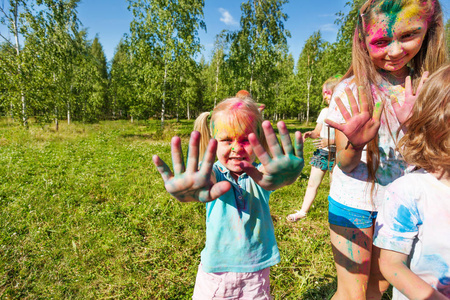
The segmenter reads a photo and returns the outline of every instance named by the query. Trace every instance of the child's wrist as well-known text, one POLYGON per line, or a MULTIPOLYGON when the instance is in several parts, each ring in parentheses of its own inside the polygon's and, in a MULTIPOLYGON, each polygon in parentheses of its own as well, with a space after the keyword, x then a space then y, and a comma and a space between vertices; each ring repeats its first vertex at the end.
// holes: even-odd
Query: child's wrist
POLYGON ((356 145, 352 143, 349 140, 347 143, 346 149, 351 149, 355 151, 362 151, 364 148, 366 144, 358 145, 356 145))

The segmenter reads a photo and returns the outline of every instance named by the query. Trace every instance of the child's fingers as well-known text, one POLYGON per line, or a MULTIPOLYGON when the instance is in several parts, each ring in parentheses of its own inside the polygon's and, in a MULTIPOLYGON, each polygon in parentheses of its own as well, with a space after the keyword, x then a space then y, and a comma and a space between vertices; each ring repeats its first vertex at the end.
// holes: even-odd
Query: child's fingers
POLYGON ((283 154, 277 138, 272 126, 269 121, 264 121, 262 124, 263 129, 267 142, 268 145, 273 157, 278 157, 283 156, 283 154))
POLYGON ((329 119, 325 119, 325 123, 326 123, 330 126, 338 130, 343 131, 344 127, 343 124, 336 123, 336 122, 329 119))
MULTIPOLYGON (((349 102, 352 115, 359 113, 359 108, 356 100, 353 94, 353 91, 348 87, 346 87, 345 90, 345 92, 347 96, 349 102)), ((359 91, 359 88, 358 89, 359 91)))
POLYGON ((189 143, 188 159, 187 163, 186 172, 193 173, 195 173, 198 169, 199 144, 200 137, 200 133, 197 131, 193 131, 190 138, 189 143))
POLYGON ((230 182, 226 181, 222 181, 217 183, 212 186, 209 192, 209 197, 211 201, 216 199, 228 192, 231 188, 231 186, 230 182))
POLYGON ((290 137, 289 132, 284 122, 281 121, 277 123, 277 126, 280 134, 281 140, 285 155, 294 155, 294 151, 290 137))
MULTIPOLYGON (((384 102, 380 101, 375 104, 375 107, 373 115, 372 120, 376 123, 380 122, 382 111, 383 113, 384 106, 384 102)), ((397 104, 398 106, 398 103, 397 104)))
POLYGON ((303 158, 303 144, 304 138, 303 140, 302 135, 300 131, 296 131, 294 136, 295 136, 294 142, 295 154, 298 158, 299 157, 303 158))
POLYGON ((178 136, 174 136, 171 141, 171 147, 172 163, 175 176, 179 175, 180 174, 185 171, 185 167, 182 152, 181 145, 181 141, 179 137, 178 136))
POLYGON ((210 139, 209 143, 207 148, 202 162, 200 171, 206 176, 207 176, 212 173, 211 172, 214 164, 216 154, 217 146, 217 141, 214 139, 210 139))
POLYGON ((341 99, 338 96, 337 98, 336 96, 335 101, 343 117, 346 122, 351 118, 351 116, 347 110, 341 99))
POLYGON ((423 85, 428 78, 429 74, 429 72, 427 71, 425 71, 422 76, 417 89, 416 91, 416 95, 418 95, 423 85))
POLYGON ((398 115, 399 111, 400 113, 401 108, 400 103, 399 105, 398 98, 394 95, 390 95, 391 104, 393 109, 394 109, 394 112, 398 115))
POLYGON ((153 162, 155 165, 158 171, 161 175, 163 179, 164 182, 166 182, 171 179, 173 175, 170 169, 167 165, 158 155, 154 155, 152 158, 153 162))
POLYGON ((255 154, 263 165, 266 164, 267 164, 271 161, 271 157, 270 156, 263 147, 254 133, 250 133, 248 136, 249 141, 252 147, 255 154))
POLYGON ((358 88, 358 92, 360 104, 360 112, 367 112, 369 111, 369 107, 368 103, 367 96, 362 86, 361 86, 359 87, 358 88))
POLYGON ((407 100, 410 96, 413 96, 412 84, 411 80, 411 76, 407 76, 405 80, 405 96, 407 100))

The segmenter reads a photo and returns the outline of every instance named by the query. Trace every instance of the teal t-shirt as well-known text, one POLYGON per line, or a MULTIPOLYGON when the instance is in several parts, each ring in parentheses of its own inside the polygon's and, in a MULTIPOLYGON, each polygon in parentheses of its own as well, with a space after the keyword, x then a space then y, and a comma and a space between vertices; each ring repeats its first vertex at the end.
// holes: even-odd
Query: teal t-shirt
POLYGON ((258 185, 245 173, 240 176, 236 182, 231 176, 229 171, 219 162, 215 162, 213 169, 218 182, 226 180, 231 183, 232 188, 220 198, 206 204, 206 244, 201 254, 202 269, 206 272, 212 273, 223 272, 255 272, 274 265, 280 262, 280 256, 275 237, 273 224, 269 208, 269 197, 272 191, 266 191, 258 185))

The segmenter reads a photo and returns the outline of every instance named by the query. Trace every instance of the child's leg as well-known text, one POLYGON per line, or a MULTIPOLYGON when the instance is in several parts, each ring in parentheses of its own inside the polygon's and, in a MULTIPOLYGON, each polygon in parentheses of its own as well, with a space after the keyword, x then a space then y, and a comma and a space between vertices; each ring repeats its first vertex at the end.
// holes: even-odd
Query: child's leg
POLYGON ((318 188, 323 179, 325 174, 326 174, 326 170, 322 170, 319 168, 311 166, 310 176, 302 205, 301 210, 293 214, 290 214, 287 218, 288 221, 293 222, 297 221, 305 217, 311 206, 317 194, 318 188))
POLYGON ((336 225, 330 224, 330 235, 334 259, 337 272, 338 286, 337 291, 331 300, 347 300, 356 299, 361 300, 366 299, 366 293, 369 279, 371 262, 372 240, 373 231, 372 227, 363 229, 342 227, 336 225))
POLYGON ((305 194, 301 210, 302 211, 306 213, 308 212, 317 194, 318 188, 320 185, 326 173, 326 170, 322 170, 313 166, 311 166, 310 178, 309 179, 307 188, 305 194))
POLYGON ((333 297, 332 300, 347 299, 381 299, 383 293, 389 286, 381 274, 378 264, 379 251, 372 246, 372 242, 374 230, 374 224, 376 213, 359 209, 348 207, 335 201, 329 196, 329 211, 330 235, 338 280, 338 287, 336 293, 333 297))

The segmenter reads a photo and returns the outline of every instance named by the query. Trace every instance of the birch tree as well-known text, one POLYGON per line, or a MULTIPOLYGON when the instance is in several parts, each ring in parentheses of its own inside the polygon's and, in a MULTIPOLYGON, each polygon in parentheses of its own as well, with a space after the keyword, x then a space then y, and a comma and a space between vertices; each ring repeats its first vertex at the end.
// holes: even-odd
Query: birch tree
POLYGON ((21 53, 22 49, 20 41, 20 36, 23 32, 24 26, 21 20, 21 14, 27 10, 27 1, 21 0, 10 0, 6 2, 10 6, 5 6, 3 1, 0 7, 0 23, 4 25, 8 28, 8 32, 0 32, 0 36, 3 42, 7 44, 7 55, 2 58, 2 64, 3 68, 9 75, 9 83, 10 88, 15 87, 16 95, 13 94, 10 101, 11 116, 14 116, 16 110, 13 108, 17 107, 15 99, 20 98, 21 111, 17 114, 21 117, 23 126, 28 126, 27 107, 25 92, 25 80, 23 74, 23 70, 21 53), (10 40, 9 35, 10 33, 13 37, 13 41, 10 40), (14 49, 14 52, 8 51, 14 49))
POLYGON ((144 83, 147 79, 156 76, 154 83, 149 91, 148 96, 157 98, 161 105, 161 127, 163 127, 167 108, 174 105, 173 100, 168 107, 169 100, 180 95, 169 95, 169 87, 180 83, 181 70, 177 68, 176 60, 184 56, 186 61, 200 51, 200 42, 198 38, 198 29, 206 29, 203 19, 204 0, 129 0, 130 6, 133 12, 134 19, 131 25, 131 43, 132 50, 140 60, 140 64, 145 64, 141 75, 144 83))

